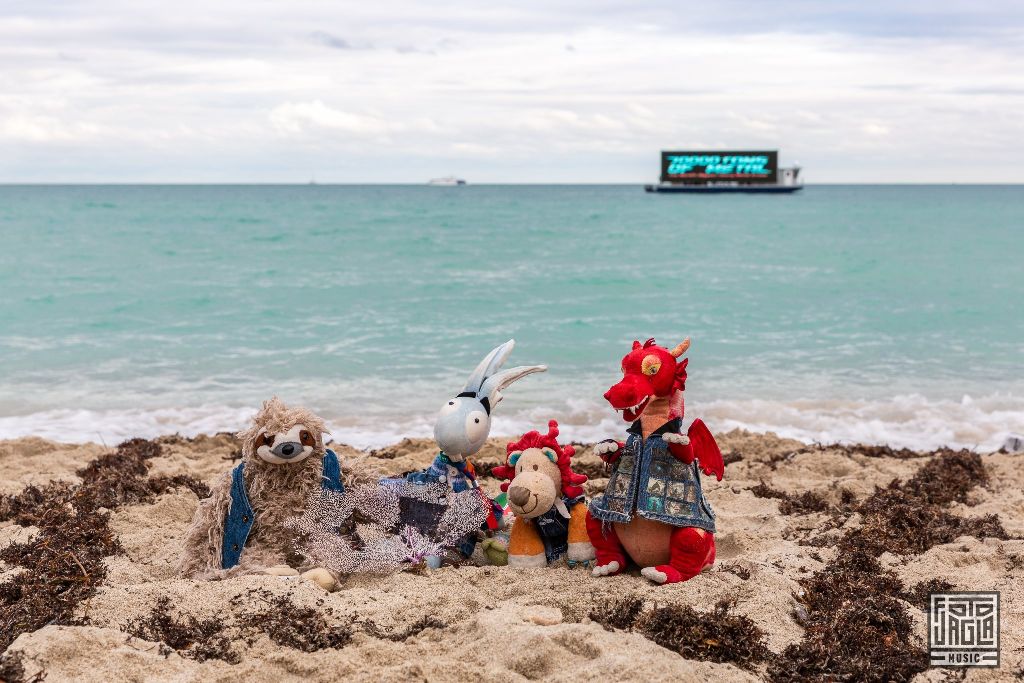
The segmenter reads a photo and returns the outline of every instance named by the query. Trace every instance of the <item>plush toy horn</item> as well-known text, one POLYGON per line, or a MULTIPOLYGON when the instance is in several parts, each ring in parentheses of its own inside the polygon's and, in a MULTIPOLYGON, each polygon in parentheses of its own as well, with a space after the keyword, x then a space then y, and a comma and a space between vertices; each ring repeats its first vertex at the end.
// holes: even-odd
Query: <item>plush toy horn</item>
POLYGON ((687 337, 678 345, 670 351, 671 355, 677 358, 681 356, 689 348, 690 344, 690 339, 691 338, 687 337))

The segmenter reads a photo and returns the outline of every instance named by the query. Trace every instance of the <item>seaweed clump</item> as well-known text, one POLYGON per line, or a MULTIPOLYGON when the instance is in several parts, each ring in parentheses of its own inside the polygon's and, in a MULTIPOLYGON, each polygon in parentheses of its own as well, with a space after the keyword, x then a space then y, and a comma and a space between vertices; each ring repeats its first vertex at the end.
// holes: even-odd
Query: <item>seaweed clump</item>
POLYGON ((277 644, 305 652, 312 652, 324 649, 341 649, 351 641, 353 634, 351 627, 344 625, 329 626, 324 617, 333 615, 333 609, 327 608, 323 614, 312 608, 295 605, 286 595, 275 595, 263 589, 255 589, 234 598, 231 603, 238 606, 244 597, 247 601, 254 599, 263 603, 263 609, 244 613, 238 622, 242 628, 251 632, 261 632, 277 644))
POLYGON ((778 681, 854 680, 871 681, 907 681, 928 666, 927 654, 913 643, 912 633, 913 621, 905 604, 898 600, 903 585, 893 573, 883 570, 877 559, 861 551, 840 554, 836 561, 803 582, 801 621, 806 630, 804 640, 788 647, 769 669, 770 676, 778 681))
POLYGON ((808 491, 795 495, 771 487, 761 482, 750 489, 754 495, 763 498, 771 498, 780 500, 779 507, 780 512, 785 515, 798 514, 806 514, 814 512, 824 512, 829 510, 830 506, 823 496, 812 491, 808 491))
POLYGON ((242 655, 232 646, 239 642, 231 637, 232 630, 250 647, 261 633, 277 644, 304 652, 312 652, 324 649, 339 649, 350 643, 353 633, 349 626, 328 626, 325 616, 334 613, 328 608, 323 615, 313 608, 296 606, 287 595, 276 595, 264 589, 252 589, 231 599, 231 606, 243 608, 241 615, 232 621, 217 619, 202 619, 190 614, 173 615, 170 597, 161 597, 146 616, 128 622, 122 629, 136 637, 161 644, 161 653, 165 655, 175 652, 181 656, 201 662, 216 658, 233 665, 242 662, 242 655), (259 605, 258 610, 248 607, 253 602, 259 605))
POLYGON ((590 618, 610 630, 615 628, 637 632, 661 646, 675 652, 688 659, 732 664, 750 670, 772 658, 772 654, 766 645, 764 632, 746 616, 731 613, 735 603, 728 600, 719 601, 711 613, 699 612, 687 605, 675 604, 644 610, 642 600, 636 597, 628 597, 596 609, 590 613, 590 618))
POLYGON ((77 471, 82 483, 53 482, 40 487, 28 486, 19 493, 0 497, 0 520, 12 520, 19 525, 38 527, 38 532, 25 543, 12 544, 0 550, 0 559, 23 570, 0 585, 0 650, 5 649, 22 633, 36 630, 49 624, 72 625, 78 623, 73 614, 79 604, 93 595, 106 576, 103 558, 122 551, 109 528, 109 511, 122 505, 151 501, 170 487, 182 485, 199 491, 203 485, 186 477, 167 477, 147 478, 148 460, 160 455, 160 446, 154 442, 134 439, 120 444, 115 451, 99 457, 77 471))
POLYGON ((906 482, 896 481, 877 491, 853 509, 864 517, 861 526, 844 534, 836 545, 839 552, 833 562, 801 583, 804 589, 797 619, 806 629, 803 641, 789 646, 771 665, 768 673, 775 681, 857 680, 862 681, 907 681, 929 666, 926 652, 914 644, 912 621, 904 599, 919 605, 920 595, 943 583, 919 585, 907 593, 895 573, 883 569, 877 558, 885 551, 901 554, 918 553, 966 534, 1008 538, 997 516, 965 520, 939 507, 954 502, 966 502, 970 490, 989 481, 979 455, 965 451, 956 452, 943 450, 906 482))
POLYGON ((840 540, 840 549, 860 549, 874 556, 886 551, 898 554, 918 554, 936 545, 951 542, 961 535, 1005 539, 1009 538, 998 516, 994 514, 976 518, 965 518, 950 513, 940 507, 952 503, 967 503, 970 489, 988 484, 988 475, 978 454, 967 451, 949 451, 930 461, 906 482, 894 481, 865 500, 857 509, 863 517, 863 524, 840 540))
POLYGON ((240 663, 241 655, 231 647, 232 640, 224 633, 225 625, 223 621, 215 619, 201 620, 192 615, 174 616, 171 612, 171 599, 165 596, 160 598, 148 616, 128 622, 122 629, 136 637, 146 640, 161 643, 168 648, 163 654, 168 654, 173 650, 182 656, 201 662, 211 659, 218 659, 233 664, 240 663))
POLYGON ((608 632, 615 629, 630 630, 643 612, 643 600, 634 596, 596 606, 588 615, 591 620, 602 625, 608 632))
POLYGON ((366 633, 376 638, 396 642, 403 642, 419 634, 428 628, 443 629, 448 626, 445 622, 432 615, 426 615, 404 629, 387 631, 378 626, 373 620, 365 620, 361 626, 366 633))
POLYGON ((930 594, 946 592, 954 590, 954 585, 947 581, 939 579, 932 579, 927 581, 923 581, 916 584, 910 589, 902 594, 904 599, 919 609, 926 612, 930 610, 930 594))
POLYGON ((23 656, 21 652, 5 652, 0 657, 0 681, 8 683, 42 683, 46 677, 46 671, 40 671, 29 677, 26 673, 23 660, 23 656))

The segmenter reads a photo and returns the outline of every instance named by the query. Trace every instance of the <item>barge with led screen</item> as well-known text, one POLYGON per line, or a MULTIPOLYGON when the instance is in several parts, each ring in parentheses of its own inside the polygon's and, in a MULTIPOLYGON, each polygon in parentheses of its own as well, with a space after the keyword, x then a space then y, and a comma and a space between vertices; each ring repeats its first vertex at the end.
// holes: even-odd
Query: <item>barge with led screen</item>
POLYGON ((661 156, 661 175, 659 184, 645 186, 646 192, 671 193, 793 193, 803 188, 799 166, 778 168, 778 150, 765 151, 662 151, 661 156))

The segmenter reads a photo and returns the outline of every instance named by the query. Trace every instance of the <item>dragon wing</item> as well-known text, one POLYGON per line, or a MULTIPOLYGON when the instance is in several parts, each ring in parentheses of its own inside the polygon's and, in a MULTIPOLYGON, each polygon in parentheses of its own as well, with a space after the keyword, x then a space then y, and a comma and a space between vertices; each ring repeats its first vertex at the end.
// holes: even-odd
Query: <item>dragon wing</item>
POLYGON ((719 481, 723 480, 724 472, 724 461, 720 450, 713 436, 701 419, 695 419, 688 429, 688 434, 693 450, 694 455, 699 462, 702 470, 706 475, 714 474, 719 481))

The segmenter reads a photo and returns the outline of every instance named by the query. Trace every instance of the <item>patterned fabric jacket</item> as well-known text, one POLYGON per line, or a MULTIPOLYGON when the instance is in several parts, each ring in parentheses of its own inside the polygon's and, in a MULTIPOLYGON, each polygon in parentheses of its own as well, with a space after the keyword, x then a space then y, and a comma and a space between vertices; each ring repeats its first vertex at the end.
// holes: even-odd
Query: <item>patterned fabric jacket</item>
POLYGON ((687 465, 673 457, 661 435, 665 433, 680 433, 681 418, 671 420, 644 439, 639 419, 631 425, 627 442, 613 468, 604 494, 592 501, 590 511, 593 517, 602 521, 626 523, 632 520, 634 512, 645 518, 679 527, 696 527, 715 533, 715 514, 703 494, 697 460, 687 465))
POLYGON ((471 465, 466 461, 452 461, 445 453, 440 452, 435 458, 430 467, 425 470, 411 473, 406 476, 406 480, 412 483, 422 484, 435 483, 446 483, 453 492, 458 493, 475 486, 475 475, 471 465))
MULTIPOLYGON (((438 484, 445 485, 454 493, 461 493, 471 489, 478 489, 474 467, 468 460, 458 461, 451 460, 442 450, 427 469, 407 474, 403 481, 414 484, 438 484)), ((403 524, 408 524, 426 534, 432 534, 436 529, 449 502, 447 496, 442 496, 432 501, 404 496, 399 497, 400 515, 403 524)), ((500 528, 502 509, 492 501, 480 490, 481 500, 490 507, 488 519, 482 526, 481 530, 492 530, 500 528)), ((465 558, 471 556, 477 544, 476 533, 471 533, 461 539, 455 547, 465 558)), ((383 485, 400 482, 404 479, 386 479, 380 480, 383 485)))
MULTIPOLYGON (((249 501, 243 476, 244 462, 236 466, 232 472, 231 503, 225 523, 222 550, 222 569, 228 569, 237 565, 249 534, 255 521, 255 515, 249 501)), ((327 449, 323 458, 323 466, 322 485, 324 489, 340 492, 344 490, 341 478, 340 464, 336 455, 332 450, 327 449)))

